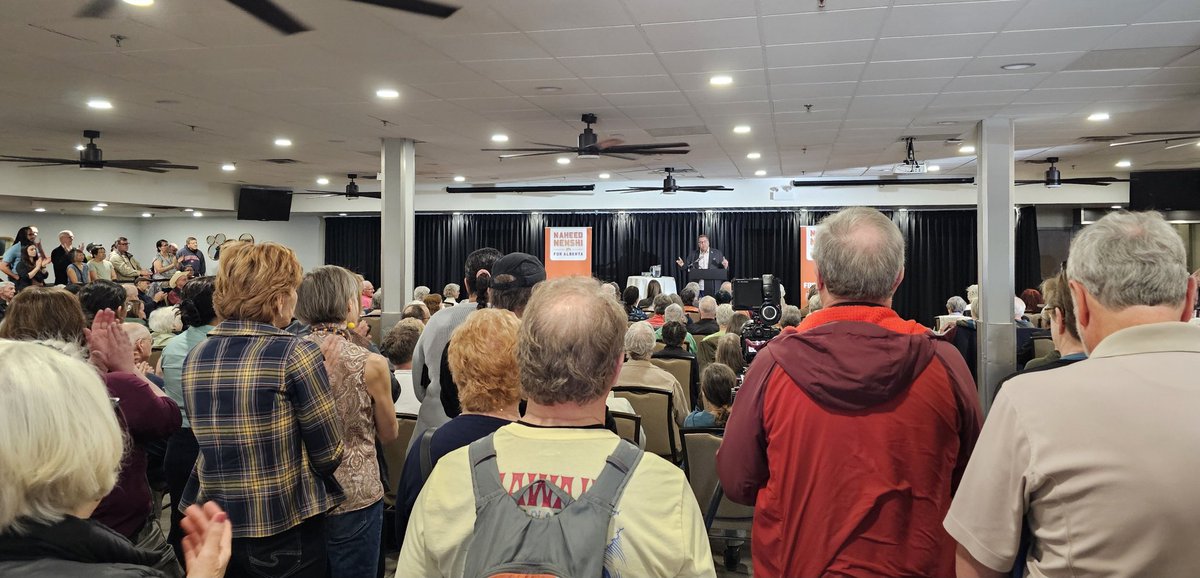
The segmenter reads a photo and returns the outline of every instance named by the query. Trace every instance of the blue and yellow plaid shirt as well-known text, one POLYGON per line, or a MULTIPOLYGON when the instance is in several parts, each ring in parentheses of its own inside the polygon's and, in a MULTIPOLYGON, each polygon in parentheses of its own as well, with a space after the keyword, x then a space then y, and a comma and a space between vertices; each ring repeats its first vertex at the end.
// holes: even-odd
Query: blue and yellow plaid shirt
POLYGON ((274 536, 296 526, 308 518, 328 512, 345 498, 333 475, 341 461, 343 450, 333 396, 319 346, 267 324, 249 321, 223 321, 210 332, 207 339, 189 353, 183 364, 182 385, 185 402, 200 452, 179 506, 181 511, 193 503, 215 501, 229 514, 235 538, 274 536))

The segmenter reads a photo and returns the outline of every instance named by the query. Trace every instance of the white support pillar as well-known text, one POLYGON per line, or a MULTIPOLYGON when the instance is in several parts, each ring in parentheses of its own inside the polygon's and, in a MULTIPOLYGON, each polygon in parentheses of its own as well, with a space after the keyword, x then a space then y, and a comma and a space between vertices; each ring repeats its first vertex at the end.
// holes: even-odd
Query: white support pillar
POLYGON ((415 216, 414 194, 415 190, 415 148, 413 140, 400 138, 383 138, 382 142, 380 175, 382 183, 381 206, 381 286, 383 290, 383 312, 380 327, 389 328, 397 322, 404 307, 410 300, 414 286, 414 238, 415 216))
POLYGON ((978 279, 982 308, 977 337, 977 375, 979 391, 985 414, 989 409, 999 382, 1016 369, 1016 340, 1014 318, 1015 274, 1014 270, 1015 232, 1013 196, 1014 162, 1014 126, 1012 120, 995 118, 981 121, 977 129, 978 157, 977 169, 978 199, 978 279))

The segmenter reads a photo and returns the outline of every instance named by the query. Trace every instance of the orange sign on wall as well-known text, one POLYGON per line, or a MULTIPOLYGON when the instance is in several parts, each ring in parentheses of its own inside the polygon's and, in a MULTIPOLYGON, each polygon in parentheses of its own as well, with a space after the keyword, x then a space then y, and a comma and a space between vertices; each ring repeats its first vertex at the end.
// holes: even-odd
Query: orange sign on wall
POLYGON ((817 284, 817 273, 815 263, 812 256, 815 235, 817 228, 814 226, 802 226, 801 230, 800 273, 802 290, 806 295, 809 287, 817 284))
POLYGON ((592 276, 592 227, 546 227, 544 231, 544 254, 547 279, 575 275, 592 276))

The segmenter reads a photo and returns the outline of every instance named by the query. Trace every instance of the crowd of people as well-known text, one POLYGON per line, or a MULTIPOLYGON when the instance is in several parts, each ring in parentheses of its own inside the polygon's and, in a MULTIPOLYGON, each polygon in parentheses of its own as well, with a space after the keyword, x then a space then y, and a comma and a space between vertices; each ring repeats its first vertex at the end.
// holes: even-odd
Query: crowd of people
MULTIPOLYGON (((797 306, 783 305, 775 336, 748 361, 745 333, 763 324, 754 311, 737 311, 726 286, 707 296, 698 284, 669 295, 654 281, 643 292, 582 277, 549 279, 537 256, 480 248, 466 258, 462 279, 437 293, 420 286, 379 334, 384 292, 346 268, 329 265, 304 271, 292 250, 274 243, 229 242, 214 276, 190 237, 181 248, 162 240, 144 269, 121 237, 108 248, 75 246, 71 230, 45 255, 35 227, 23 227, 0 266, 0 412, 0 576, 382 576, 385 555, 398 547, 396 577, 525 574, 637 576, 716 576, 702 506, 675 454, 646 450, 644 436, 622 434, 614 415, 632 412, 626 391, 657 391, 671 400, 663 424, 641 415, 646 432, 722 431, 714 472, 727 499, 753 507, 752 565, 757 576, 965 576, 1192 575, 1200 566, 1195 446, 1199 435, 1189 411, 1200 399, 1188 376, 1200 353, 1200 328, 1189 323, 1197 301, 1197 277, 1188 274, 1186 248, 1157 213, 1114 212, 1076 234, 1064 270, 1014 301, 1013 325, 1046 323, 1055 351, 1006 379, 985 420, 975 377, 947 335, 896 314, 890 300, 905 276, 904 239, 894 223, 874 209, 849 207, 822 220, 812 247, 819 279, 797 306), (413 434, 402 440, 396 414, 415 415, 413 434), (404 464, 389 464, 384 448, 399 445, 404 464)), ((947 302, 947 314, 977 321, 982 313, 977 286, 947 302)))

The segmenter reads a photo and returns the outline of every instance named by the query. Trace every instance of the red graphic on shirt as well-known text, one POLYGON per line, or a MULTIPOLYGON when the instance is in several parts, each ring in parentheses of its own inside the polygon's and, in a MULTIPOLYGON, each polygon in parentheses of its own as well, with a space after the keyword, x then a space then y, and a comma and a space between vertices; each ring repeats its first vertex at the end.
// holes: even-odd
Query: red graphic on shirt
POLYGON ((525 508, 540 508, 558 511, 564 507, 561 500, 543 483, 534 484, 540 480, 554 485, 573 497, 581 496, 595 480, 593 478, 555 475, 551 474, 527 472, 514 472, 510 474, 503 472, 499 473, 501 486, 506 488, 510 495, 516 495, 517 491, 522 491, 521 495, 516 497, 518 506, 525 508), (576 482, 579 482, 579 492, 574 492, 576 482))

